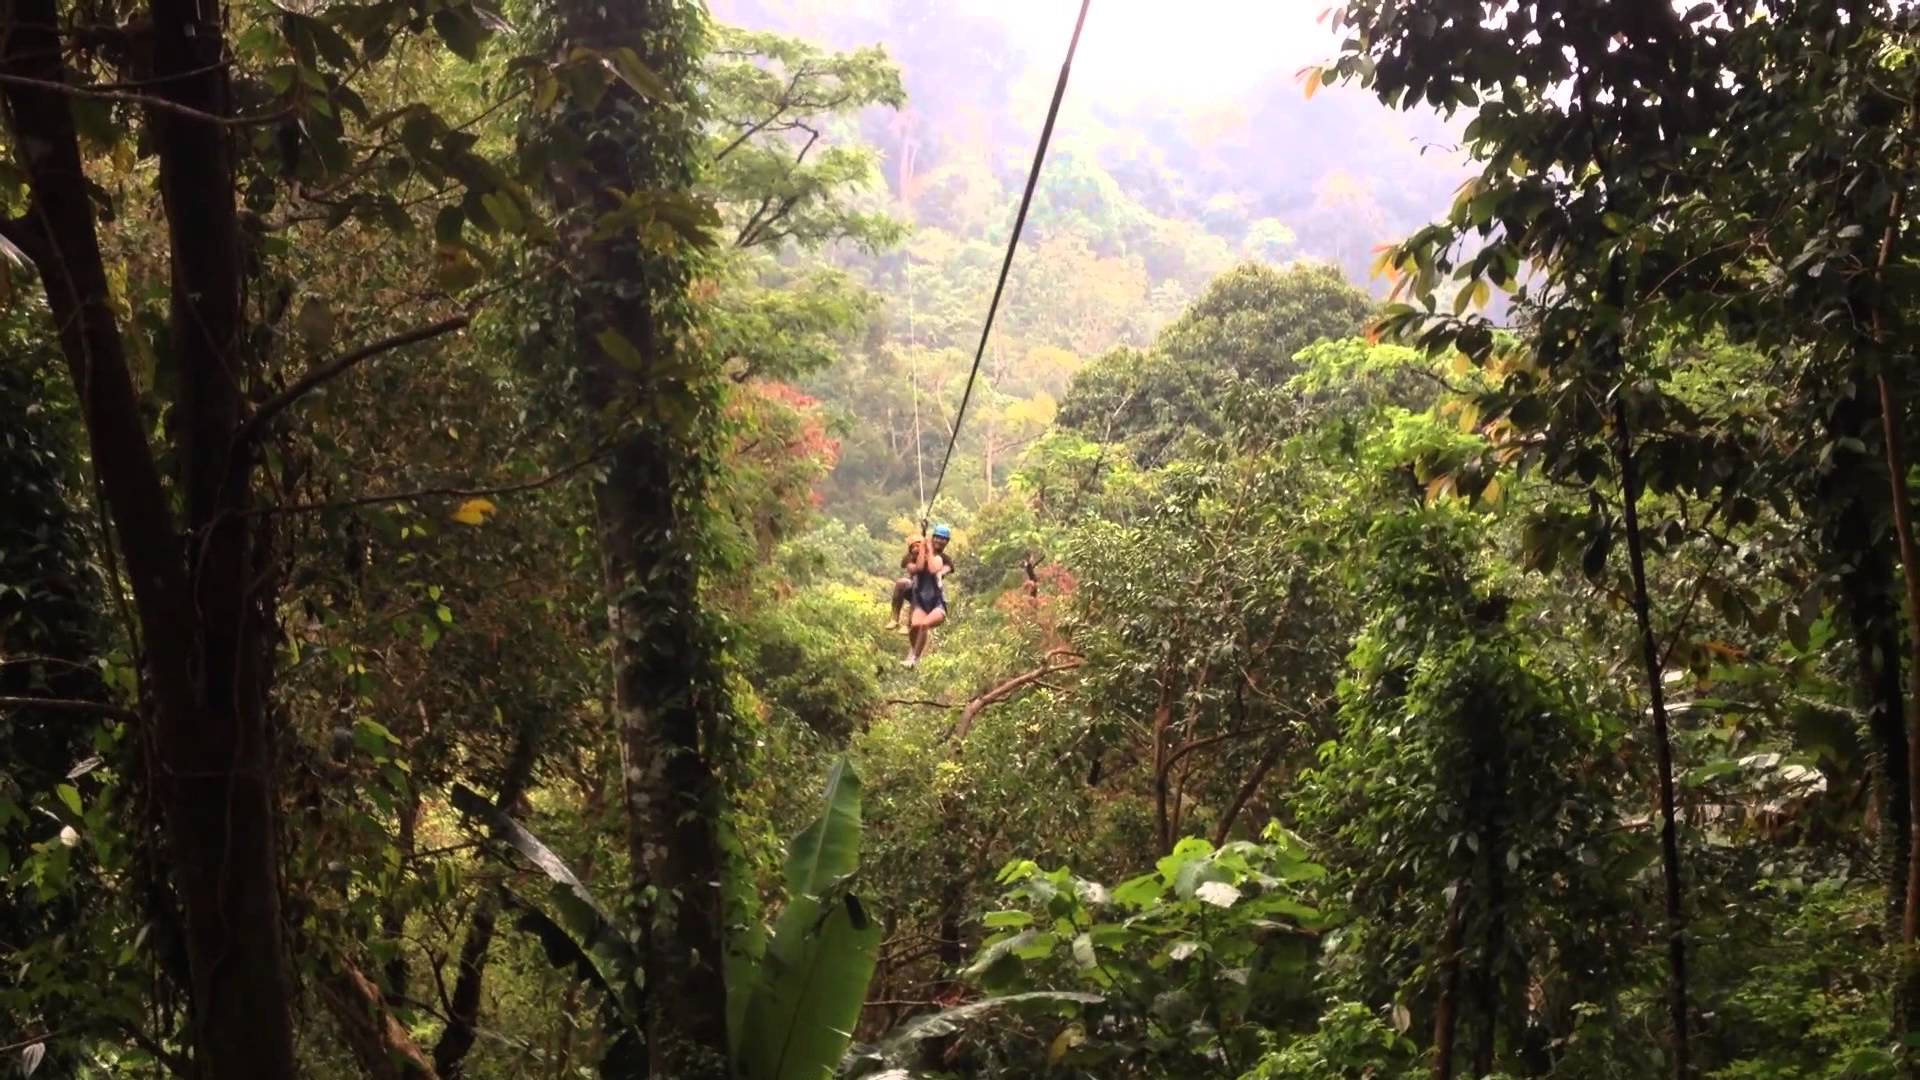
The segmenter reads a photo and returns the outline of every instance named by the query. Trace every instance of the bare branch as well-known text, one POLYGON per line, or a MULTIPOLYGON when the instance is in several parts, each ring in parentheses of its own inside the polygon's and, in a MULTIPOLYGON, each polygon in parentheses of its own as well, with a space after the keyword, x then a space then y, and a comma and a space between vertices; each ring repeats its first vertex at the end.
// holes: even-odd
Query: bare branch
POLYGON ((374 356, 463 329, 470 324, 471 315, 461 314, 371 343, 315 368, 286 388, 263 403, 240 428, 235 437, 236 445, 244 445, 257 438, 272 419, 306 394, 374 356))
POLYGON ((1008 700, 1022 690, 1054 674, 1080 667, 1084 658, 1064 647, 1049 652, 1040 667, 1018 675, 976 696, 966 704, 960 717, 946 737, 954 742, 964 742, 978 716, 986 707, 1008 700))
POLYGON ((78 699, 50 698, 32 696, 0 695, 0 708, 30 709, 98 715, 129 721, 138 721, 139 715, 130 710, 106 703, 78 699))
POLYGON ((947 702, 930 699, 918 698, 889 698, 884 700, 884 704, 900 706, 910 706, 949 710, 961 708, 962 706, 947 702))
POLYGON ((732 153, 767 126, 784 114, 790 106, 790 99, 797 87, 801 74, 796 72, 789 81, 787 86, 776 101, 774 112, 763 120, 751 125, 729 144, 713 155, 712 162, 717 163, 732 153))
POLYGON ((1214 841, 1216 847, 1224 846, 1239 815, 1256 793, 1268 774, 1278 762, 1286 740, 1276 739, 1257 762, 1255 767, 1239 788, 1216 826, 1214 841))
POLYGON ((607 446, 584 458, 547 475, 532 480, 490 487, 430 487, 403 492, 365 496, 339 501, 271 506, 261 508, 253 513, 301 513, 413 501, 433 497, 456 498, 488 497, 521 492, 553 485, 594 464, 609 455, 613 447, 607 446))
POLYGON ((73 85, 63 82, 10 74, 0 74, 0 84, 21 86, 79 98, 116 101, 139 105, 208 123, 223 125, 253 125, 272 122, 293 114, 295 108, 290 105, 268 113, 243 116, 222 116, 177 103, 166 98, 134 92, 73 85))

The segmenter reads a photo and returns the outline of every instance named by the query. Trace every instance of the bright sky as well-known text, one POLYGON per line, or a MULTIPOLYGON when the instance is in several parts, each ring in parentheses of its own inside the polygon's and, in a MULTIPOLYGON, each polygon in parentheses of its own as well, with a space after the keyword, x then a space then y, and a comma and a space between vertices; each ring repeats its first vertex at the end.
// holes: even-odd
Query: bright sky
MULTIPOLYGON (((1174 98, 1186 103, 1206 103, 1234 97, 1277 72, 1290 75, 1302 66, 1334 57, 1338 39, 1317 17, 1333 0, 1093 0, 1073 75, 1076 87, 1096 92, 1106 101, 1174 98)), ((1056 71, 1078 9, 1078 0, 958 0, 954 7, 991 16, 1010 26, 1031 63, 1049 72, 1056 71)))

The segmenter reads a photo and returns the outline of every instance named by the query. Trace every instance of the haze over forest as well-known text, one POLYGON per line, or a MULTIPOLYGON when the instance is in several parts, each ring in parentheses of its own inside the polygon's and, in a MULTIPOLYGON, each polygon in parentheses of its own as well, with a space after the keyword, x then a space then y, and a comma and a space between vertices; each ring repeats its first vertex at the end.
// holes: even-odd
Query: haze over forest
POLYGON ((1079 0, 9 0, 0 33, 0 1078, 223 1080, 1920 1080, 1920 354, 1920 0, 1094 0, 1045 167, 1029 173, 1079 0), (974 355, 1024 187, 1038 191, 985 355, 974 355))
MULTIPOLYGON (((1036 434, 1073 371, 1116 346, 1144 348, 1221 273, 1241 263, 1326 263, 1378 295, 1389 286, 1371 272, 1377 252, 1445 212, 1467 171, 1456 130, 1428 108, 1394 112, 1361 89, 1338 85, 1305 95, 1299 70, 1334 56, 1339 42, 1311 3, 1209 0, 1205 18, 1168 20, 1156 4, 1101 4, 1091 13, 987 357, 987 412, 1025 401, 1012 427, 1036 434)), ((901 70, 907 99, 900 110, 879 106, 823 128, 822 144, 871 150, 879 177, 866 206, 910 226, 902 244, 874 255, 842 241, 824 253, 866 287, 876 304, 866 362, 903 365, 897 348, 910 340, 934 353, 918 378, 927 417, 925 454, 937 454, 960 387, 949 379, 969 364, 1078 4, 987 0, 835 3, 828 0, 721 0, 715 18, 741 27, 779 31, 840 51, 878 45, 901 70)), ((843 366, 807 384, 847 421, 843 464, 827 488, 857 517, 882 530, 887 506, 904 513, 908 481, 897 437, 871 446, 873 431, 901 423, 912 403, 874 397, 873 382, 843 366), (889 476, 868 484, 861 460, 870 454, 889 476)), ((1011 466, 1006 452, 991 466, 985 438, 1021 447, 1020 437, 964 432, 958 454, 970 476, 1011 466)), ((905 362, 892 386, 915 379, 905 362)))

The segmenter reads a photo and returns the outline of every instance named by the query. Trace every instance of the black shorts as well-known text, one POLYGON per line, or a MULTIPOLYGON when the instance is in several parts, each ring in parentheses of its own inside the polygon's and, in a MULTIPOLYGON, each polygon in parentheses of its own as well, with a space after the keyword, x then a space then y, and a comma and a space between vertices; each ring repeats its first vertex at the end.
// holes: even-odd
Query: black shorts
POLYGON ((917 582, 911 594, 911 599, 914 609, 930 613, 934 611, 944 609, 945 605, 943 592, 936 583, 930 585, 924 582, 917 582))

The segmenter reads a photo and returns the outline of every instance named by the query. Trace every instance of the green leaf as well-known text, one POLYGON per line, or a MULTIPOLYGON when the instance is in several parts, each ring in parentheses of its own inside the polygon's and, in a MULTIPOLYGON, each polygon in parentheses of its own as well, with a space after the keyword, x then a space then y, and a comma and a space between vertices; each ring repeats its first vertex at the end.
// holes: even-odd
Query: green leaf
POLYGON ((1122 883, 1113 889, 1112 898, 1116 903, 1133 908, 1145 908, 1157 903, 1163 896, 1166 888, 1165 883, 1158 874, 1147 874, 1122 883))
POLYGON ((1238 888, 1221 881, 1210 881, 1198 886, 1195 892, 1197 898, 1211 905, 1222 908, 1230 908, 1240 899, 1241 893, 1238 888))
POLYGON ((492 33, 475 13, 470 5, 442 8, 433 14, 432 20, 435 30, 452 51, 464 59, 471 61, 477 60, 480 48, 492 33))
POLYGON ((596 334, 595 339, 606 354, 627 369, 634 371, 643 371, 647 365, 645 359, 636 347, 620 331, 608 327, 596 334))
POLYGON ((377 722, 366 718, 358 718, 353 723, 353 739, 356 747, 369 754, 379 754, 397 745, 397 740, 390 730, 377 722))
POLYGON ((83 815, 83 809, 81 797, 76 787, 68 784, 57 785, 56 794, 59 799, 71 813, 77 817, 83 815))
POLYGON ((489 216, 503 228, 511 232, 518 232, 524 229, 524 219, 513 199, 508 194, 495 192, 482 195, 481 201, 489 216))
POLYGON ((1683 786, 1690 788, 1698 787, 1708 783, 1715 779, 1738 771, 1740 767, 1737 761, 1721 760, 1694 769, 1685 774, 1682 781, 1683 786))
MULTIPOLYGON (((873 972, 883 931, 878 924, 867 918, 856 897, 844 896, 829 905, 824 915, 805 925, 786 924, 770 944, 764 962, 766 979, 748 1006, 741 1041, 742 1076, 760 1080, 819 1080, 830 1075, 850 1044, 873 972)), ((789 906, 817 911, 818 904, 808 899, 789 906)))
POLYGON ((598 989, 610 1001, 619 1001, 620 997, 592 957, 570 933, 533 904, 509 891, 503 890, 504 905, 519 913, 515 923, 516 927, 535 936, 542 946, 551 965, 560 969, 572 969, 576 977, 598 989))
POLYGON ((1039 933, 1027 932, 1014 938, 1010 951, 1017 959, 1030 961, 1044 959, 1050 956, 1058 945, 1058 939, 1055 934, 1044 932, 1039 933))
POLYGON ((821 816, 793 838, 784 870, 790 898, 766 947, 755 978, 742 989, 748 996, 744 1006, 730 999, 729 1012, 745 1019, 728 1033, 742 1076, 762 1080, 815 1080, 829 1074, 847 1048, 870 982, 882 932, 865 914, 856 897, 826 895, 858 869, 861 787, 852 765, 842 757, 829 773, 821 816))
POLYGON ((1071 952, 1077 966, 1084 970, 1096 968, 1099 962, 1093 941, 1089 933, 1080 933, 1073 941, 1071 945, 1071 952))
POLYGON ((834 764, 827 781, 822 816, 801 831, 791 842, 785 868, 786 885, 792 895, 820 896, 857 869, 861 827, 861 785, 857 774, 845 757, 834 764))

